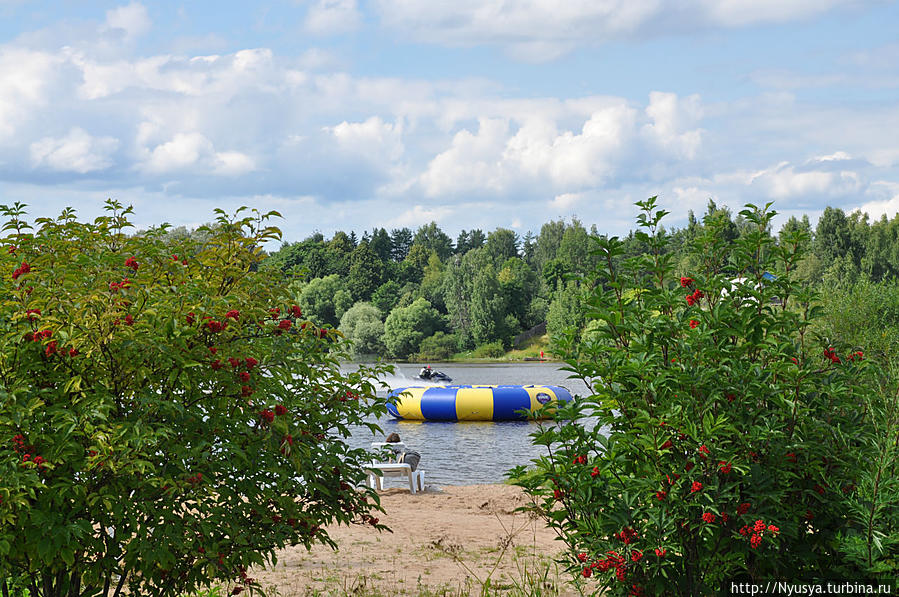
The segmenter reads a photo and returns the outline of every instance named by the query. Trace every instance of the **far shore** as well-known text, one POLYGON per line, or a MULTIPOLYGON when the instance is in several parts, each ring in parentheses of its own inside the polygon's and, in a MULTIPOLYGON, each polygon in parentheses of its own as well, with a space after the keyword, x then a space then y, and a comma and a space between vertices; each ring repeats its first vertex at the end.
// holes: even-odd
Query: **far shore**
POLYGON ((336 552, 320 545, 307 552, 303 547, 288 548, 279 553, 276 567, 250 573, 267 589, 274 589, 283 597, 326 595, 356 595, 363 597, 402 595, 479 595, 485 582, 502 594, 517 594, 516 588, 540 585, 542 595, 578 596, 575 586, 566 584, 572 577, 554 560, 564 546, 541 520, 514 510, 527 503, 527 497, 520 488, 501 484, 433 487, 414 495, 394 482, 380 494, 384 514, 376 514, 393 532, 380 532, 368 525, 339 526, 327 529, 339 547, 336 552))

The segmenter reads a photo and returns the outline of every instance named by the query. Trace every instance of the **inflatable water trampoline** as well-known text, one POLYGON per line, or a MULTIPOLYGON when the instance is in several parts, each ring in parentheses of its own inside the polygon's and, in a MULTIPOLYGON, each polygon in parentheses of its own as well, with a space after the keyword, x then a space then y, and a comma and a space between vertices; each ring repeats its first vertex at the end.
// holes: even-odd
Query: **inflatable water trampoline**
POLYGON ((565 387, 545 385, 458 385, 452 386, 395 388, 387 396, 396 399, 396 403, 387 403, 388 412, 396 419, 438 421, 495 421, 526 420, 526 416, 517 411, 525 409, 536 411, 546 409, 545 417, 552 414, 554 404, 573 400, 570 393, 565 387))

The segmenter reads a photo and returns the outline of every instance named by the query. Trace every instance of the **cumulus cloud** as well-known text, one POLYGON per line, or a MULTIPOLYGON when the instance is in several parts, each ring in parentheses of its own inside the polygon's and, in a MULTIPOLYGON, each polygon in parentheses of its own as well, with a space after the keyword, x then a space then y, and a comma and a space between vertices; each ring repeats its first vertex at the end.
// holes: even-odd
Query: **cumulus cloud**
POLYGON ((889 199, 869 201, 857 208, 857 211, 868 214, 872 220, 880 219, 883 215, 890 219, 896 217, 899 212, 899 192, 889 199))
POLYGON ((339 146, 345 151, 359 154, 375 160, 386 159, 393 162, 402 156, 404 149, 402 138, 402 122, 396 122, 392 124, 385 122, 378 116, 373 116, 362 122, 350 122, 344 121, 336 126, 327 128, 337 141, 339 146))
POLYGON ((652 93, 648 107, 642 112, 625 100, 606 98, 591 105, 589 115, 578 130, 558 130, 558 117, 532 113, 520 119, 480 118, 476 132, 465 128, 455 134, 449 147, 433 158, 420 180, 425 193, 432 197, 474 193, 543 192, 563 196, 587 188, 602 186, 618 175, 639 176, 639 168, 634 161, 634 156, 651 154, 674 162, 693 159, 701 144, 701 130, 693 128, 702 116, 698 95, 680 101, 675 94, 652 93), (626 164, 630 172, 623 171, 626 164))
MULTIPOLYGON (((110 189, 193 207, 252 203, 279 210, 299 197, 316 198, 300 211, 322 227, 414 226, 434 220, 451 228, 453 222, 486 229, 517 220, 527 229, 573 213, 606 231, 633 226, 633 201, 659 194, 675 226, 688 208, 701 212, 710 196, 733 207, 774 198, 790 206, 888 204, 898 193, 872 190, 875 182, 898 178, 899 155, 886 131, 899 127, 899 107, 886 101, 860 109, 849 100, 837 104, 796 94, 739 95, 712 103, 696 93, 640 90, 630 96, 558 94, 503 85, 503 79, 364 76, 341 70, 330 53, 314 49, 290 55, 269 48, 205 49, 202 55, 171 53, 172 47, 136 55, 133 40, 151 25, 140 4, 114 9, 78 43, 11 42, 0 46, 0 182, 63 190, 62 179, 83 192, 106 196, 110 189)), ((411 14, 427 28, 440 27, 433 39, 445 43, 499 43, 511 50, 539 55, 592 42, 594 27, 600 41, 615 35, 643 35, 672 5, 650 1, 497 2, 423 3, 385 0, 375 6, 402 5, 392 27, 411 14), (477 14, 458 16, 463 5, 477 14)), ((838 6, 833 2, 784 13, 762 4, 758 17, 739 15, 733 3, 722 8, 690 0, 676 14, 702 14, 701 27, 717 21, 735 27, 749 19, 793 19, 838 6)), ((357 9, 356 3, 313 3, 310 8, 357 9)))
POLYGON ((44 52, 12 47, 0 48, 0 139, 12 136, 22 124, 33 115, 35 108, 40 108, 49 102, 49 90, 57 78, 60 65, 63 61, 59 56, 44 52))
POLYGON ((30 144, 30 153, 32 162, 35 167, 43 166, 55 171, 72 172, 83 174, 109 168, 113 163, 113 155, 119 145, 119 141, 112 137, 94 137, 79 127, 74 127, 63 137, 58 138, 46 137, 30 144))
POLYGON ((749 178, 749 184, 759 189, 769 197, 775 199, 783 199, 806 198, 811 196, 824 197, 844 197, 859 193, 864 187, 864 182, 858 172, 844 167, 831 168, 829 162, 846 161, 832 156, 825 156, 821 158, 814 158, 801 166, 795 166, 786 161, 753 174, 749 178))
POLYGON ((699 96, 695 94, 680 100, 676 94, 653 91, 650 95, 650 102, 646 109, 646 114, 652 121, 643 127, 643 132, 662 148, 675 154, 690 159, 694 158, 701 143, 702 130, 695 127, 702 119, 702 109, 699 96))
MULTIPOLYGON (((252 157, 237 151, 216 152, 213 144, 209 139, 199 132, 176 133, 173 138, 146 151, 146 158, 139 167, 150 174, 165 174, 196 167, 199 171, 231 176, 245 174, 255 169, 255 163, 252 157)), ((153 128, 144 126, 138 137, 144 139, 149 135, 148 130, 153 128)))

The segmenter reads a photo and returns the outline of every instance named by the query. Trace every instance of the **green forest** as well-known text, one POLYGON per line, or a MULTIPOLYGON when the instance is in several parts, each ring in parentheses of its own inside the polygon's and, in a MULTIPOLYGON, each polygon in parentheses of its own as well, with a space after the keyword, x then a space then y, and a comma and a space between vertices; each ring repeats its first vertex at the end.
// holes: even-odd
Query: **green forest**
MULTIPOLYGON (((299 242, 287 243, 268 256, 265 264, 286 276, 306 317, 339 328, 352 342, 356 356, 375 355, 397 359, 442 360, 463 353, 478 357, 498 357, 532 335, 555 335, 571 325, 583 330, 585 321, 581 306, 585 290, 580 279, 596 267, 592 244, 605 234, 596 226, 575 219, 546 222, 537 234, 529 232, 522 237, 507 228, 464 230, 454 239, 432 222, 415 230, 378 228, 362 233, 338 231, 328 240, 318 232, 299 242)), ((854 307, 842 315, 855 320, 863 310, 858 302, 871 303, 880 328, 899 318, 899 299, 894 312, 890 307, 899 266, 899 216, 870 221, 866 214, 827 207, 813 228, 808 217, 791 217, 778 231, 768 230, 776 241, 792 230, 806 231, 810 249, 799 270, 801 282, 829 290, 826 296, 850 299, 854 307)), ((689 247, 712 223, 725 242, 737 240, 750 228, 744 218, 710 200, 704 214, 690 213, 685 227, 662 230, 676 270, 687 276, 695 266, 689 247)), ((624 238, 624 258, 646 252, 646 245, 632 232, 624 238)), ((828 300, 826 308, 835 314, 847 304, 828 300)))

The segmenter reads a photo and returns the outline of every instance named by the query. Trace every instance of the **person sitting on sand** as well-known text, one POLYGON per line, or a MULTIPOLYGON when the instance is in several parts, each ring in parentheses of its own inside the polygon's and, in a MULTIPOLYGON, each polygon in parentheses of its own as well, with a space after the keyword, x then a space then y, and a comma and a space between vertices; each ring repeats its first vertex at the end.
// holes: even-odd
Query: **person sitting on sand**
MULTIPOLYGON (((398 463, 404 463, 409 464, 413 473, 417 468, 422 456, 417 451, 411 450, 406 450, 398 446, 390 446, 398 463)), ((400 435, 394 432, 388 435, 386 439, 386 443, 397 443, 401 442, 400 435)))

